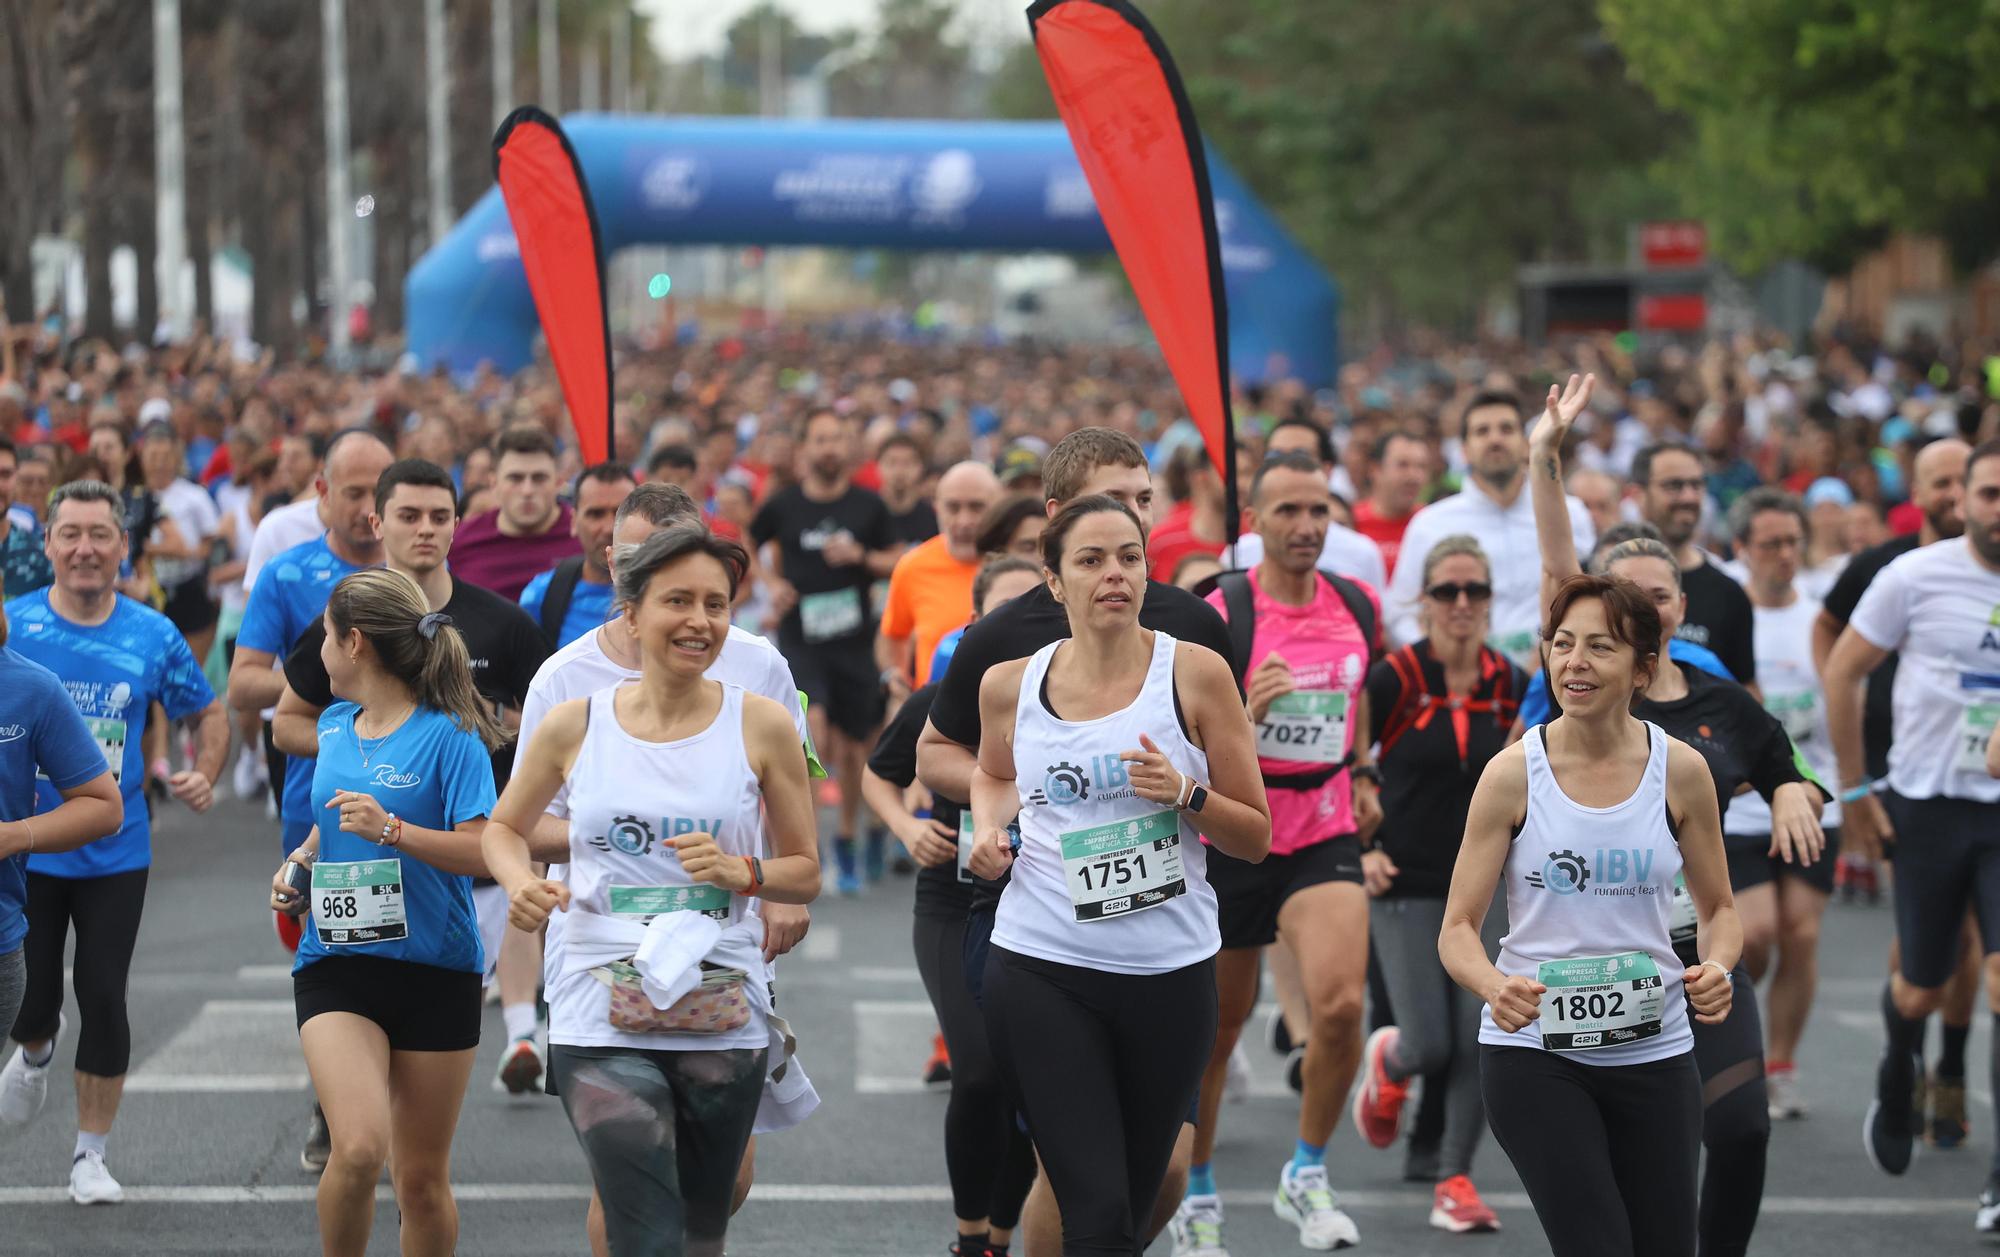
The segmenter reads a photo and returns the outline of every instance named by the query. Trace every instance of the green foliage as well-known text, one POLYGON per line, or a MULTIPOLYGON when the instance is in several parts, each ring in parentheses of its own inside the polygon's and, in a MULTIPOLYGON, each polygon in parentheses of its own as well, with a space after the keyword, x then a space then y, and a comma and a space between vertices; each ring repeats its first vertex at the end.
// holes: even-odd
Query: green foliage
POLYGON ((1791 254, 1840 270, 1893 229, 1944 233, 1964 266, 1991 258, 2000 244, 2000 1, 1981 0, 1601 0, 1601 17, 1640 81, 1662 105, 1688 118, 1692 143, 1665 163, 1662 174, 1683 192, 1685 208, 1708 220, 1719 253, 1742 268, 1752 270, 1791 254))

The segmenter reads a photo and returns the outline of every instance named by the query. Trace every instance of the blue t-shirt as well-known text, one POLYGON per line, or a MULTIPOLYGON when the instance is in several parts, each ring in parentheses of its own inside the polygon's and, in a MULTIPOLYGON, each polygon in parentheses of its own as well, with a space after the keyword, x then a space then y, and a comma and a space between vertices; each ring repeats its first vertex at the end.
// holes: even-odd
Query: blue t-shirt
MULTIPOLYGON (((106 770, 106 758, 55 674, 10 648, 0 648, 0 821, 11 822, 27 819, 44 809, 38 805, 37 776, 44 778, 55 793, 80 786, 106 770)), ((0 861, 0 956, 20 948, 28 930, 24 910, 28 855, 21 854, 0 861)))
MULTIPOLYGON (((321 620, 333 586, 343 577, 361 569, 337 556, 322 536, 277 554, 260 572, 250 594, 237 639, 238 648, 267 652, 282 662, 307 630, 321 620)), ((311 814, 312 760, 288 756, 281 802, 284 847, 287 854, 303 842, 316 818, 311 814)))
POLYGON ((942 677, 947 669, 966 631, 967 625, 954 630, 941 639, 935 647, 929 671, 927 675, 934 680, 942 677))
MULTIPOLYGON (((611 583, 598 584, 579 578, 560 628, 559 638, 554 644, 558 649, 604 624, 610 616, 613 590, 611 583)), ((520 605, 539 626, 544 602, 554 573, 552 569, 534 577, 523 590, 519 600, 520 605)))
MULTIPOLYGON (((146 777, 143 734, 150 704, 158 700, 171 720, 202 712, 216 698, 183 636, 164 615, 119 594, 110 618, 95 627, 77 626, 54 613, 47 589, 7 602, 11 648, 57 675, 119 784, 125 819, 119 832, 70 852, 30 855, 29 871, 60 877, 92 878, 144 868, 150 865, 150 823, 143 793, 146 777)), ((38 783, 39 810, 51 810, 62 801, 51 782, 38 783)))
POLYGON ((318 723, 319 754, 312 764, 310 805, 320 827, 318 873, 325 874, 329 865, 399 861, 407 936, 403 938, 356 945, 327 945, 321 941, 318 921, 310 916, 298 949, 294 972, 332 954, 403 960, 461 972, 484 972, 484 960, 469 876, 445 873, 408 854, 342 830, 329 802, 342 790, 366 793, 408 825, 442 831, 489 814, 495 802, 491 761, 482 742, 445 713, 421 707, 383 739, 369 739, 366 768, 354 728, 357 705, 342 700, 326 708, 318 723))
MULTIPOLYGON (((1736 680, 1719 657, 1706 647, 1676 637, 1669 641, 1669 656, 1671 660, 1687 664, 1725 680, 1736 680)), ((1549 689, 1543 672, 1537 672, 1522 697, 1519 714, 1523 729, 1530 729, 1547 722, 1551 708, 1549 689)))

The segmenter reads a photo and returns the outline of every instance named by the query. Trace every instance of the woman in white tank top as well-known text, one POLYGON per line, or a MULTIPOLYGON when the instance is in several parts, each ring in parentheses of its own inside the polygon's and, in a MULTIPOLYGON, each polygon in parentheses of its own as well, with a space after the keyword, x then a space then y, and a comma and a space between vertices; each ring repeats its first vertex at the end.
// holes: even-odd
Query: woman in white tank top
POLYGON ((1549 608, 1545 666, 1565 713, 1494 758, 1475 791, 1446 909, 1438 950, 1453 979, 1485 1002, 1481 1032, 1482 1090, 1491 1127, 1525 1183, 1556 1257, 1689 1257, 1695 1250, 1702 1097, 1688 1017, 1713 1025, 1727 1018, 1742 933, 1730 893, 1714 785, 1700 753, 1631 715, 1632 703, 1659 664, 1659 612, 1637 586, 1615 577, 1576 575, 1561 583, 1549 608), (1669 939, 1675 874, 1683 874, 1699 916, 1702 962, 1683 969, 1669 939), (1503 876, 1510 927, 1496 963, 1488 958, 1478 932, 1503 876))
POLYGON ((1229 667, 1215 652, 1139 626, 1146 585, 1145 536, 1132 512, 1113 497, 1089 496, 1072 502, 1052 520, 1041 541, 1051 592, 1066 608, 1072 637, 987 672, 980 687, 981 741, 971 792, 975 872, 991 880, 1011 865, 1013 876, 999 903, 984 986, 990 1036, 1002 1070, 1014 1085, 1062 1215, 1065 1250, 1139 1252, 1180 1126, 1191 1117, 1217 1023, 1213 960, 1221 940, 1199 835, 1241 860, 1260 861, 1270 848, 1269 815, 1249 722, 1229 667), (1018 819, 1018 849, 1007 828, 1018 819))
POLYGON ((485 852, 492 875, 509 894, 512 925, 532 932, 557 909, 567 913, 559 955, 550 956, 550 1072, 593 1170, 611 1251, 721 1254, 734 1185, 771 1068, 783 1062, 764 963, 762 921, 747 908, 750 897, 803 905, 816 896, 821 882, 804 754, 790 715, 772 700, 704 677, 728 638, 730 606, 748 561, 741 548, 695 524, 664 529, 618 557, 616 594, 641 661, 641 679, 553 707, 536 730, 488 827, 485 852), (556 843, 527 840, 551 799, 568 787, 568 835, 556 843), (565 882, 535 876, 530 859, 569 863, 565 882), (648 1121, 601 1120, 606 1111, 650 1113, 648 1121), (772 855, 760 855, 766 819, 772 855))

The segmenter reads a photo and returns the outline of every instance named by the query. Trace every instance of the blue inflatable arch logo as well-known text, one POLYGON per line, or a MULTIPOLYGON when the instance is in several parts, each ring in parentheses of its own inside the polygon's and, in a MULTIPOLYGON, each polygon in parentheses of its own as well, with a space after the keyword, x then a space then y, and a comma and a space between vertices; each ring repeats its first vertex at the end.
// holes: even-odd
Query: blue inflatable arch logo
MULTIPOLYGON (((574 115, 562 121, 590 185, 607 253, 632 245, 812 245, 833 247, 1102 253, 1111 247, 1062 124, 869 121, 777 122, 762 119, 574 115)), ((1230 314, 1231 371, 1244 382, 1294 376, 1317 388, 1331 384, 1337 364, 1339 289, 1213 153, 1209 169, 1216 199, 1230 314)), ((485 361, 508 373, 528 364, 539 325, 504 204, 495 186, 413 268, 405 284, 409 349, 422 364, 468 373, 485 361)))

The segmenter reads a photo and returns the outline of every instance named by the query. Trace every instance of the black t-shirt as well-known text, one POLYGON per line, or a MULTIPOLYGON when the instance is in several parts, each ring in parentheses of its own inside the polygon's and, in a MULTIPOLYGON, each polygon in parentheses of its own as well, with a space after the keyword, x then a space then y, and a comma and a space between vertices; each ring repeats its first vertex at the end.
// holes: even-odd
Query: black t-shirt
POLYGON ((800 485, 783 489, 766 502, 751 522, 751 537, 758 547, 776 540, 782 553, 783 577, 799 594, 800 602, 782 620, 779 631, 788 641, 813 645, 867 641, 875 632, 870 604, 871 575, 865 563, 833 567, 821 555, 827 541, 846 531, 867 551, 885 550, 895 543, 887 508, 875 493, 850 485, 839 498, 824 502, 809 499, 800 485))
MULTIPOLYGON (((551 651, 538 625, 519 606, 482 587, 454 577, 452 595, 442 609, 465 639, 476 689, 490 701, 518 711, 523 705, 531 680, 551 651)), ((287 684, 306 702, 322 709, 335 701, 320 653, 325 635, 323 619, 316 619, 283 663, 287 684)), ((505 788, 514 756, 514 744, 509 742, 491 753, 496 791, 505 788)))
POLYGON ((919 498, 909 510, 900 514, 892 513, 888 515, 891 545, 915 545, 939 534, 939 526, 932 503, 919 498))
POLYGON ((1699 566, 1681 573, 1682 585, 1686 598, 1686 614, 1676 636, 1707 648, 1717 655, 1738 681, 1747 686, 1755 683, 1754 612, 1744 588, 1706 559, 1699 566))
POLYGON ((1379 758, 1384 821, 1377 838, 1400 871, 1384 897, 1443 898, 1447 893, 1464 831, 1473 791, 1488 762, 1503 749, 1529 681, 1525 671, 1491 649, 1482 649, 1479 681, 1456 707, 1451 700, 1426 702, 1426 696, 1447 694, 1443 668, 1424 639, 1398 655, 1404 666, 1414 662, 1423 677, 1421 686, 1405 690, 1404 673, 1388 659, 1375 663, 1366 680, 1375 741, 1380 742, 1393 723, 1400 731, 1379 758))
MULTIPOLYGON (((899 709, 889 718, 868 760, 868 768, 880 778, 905 789, 916 779, 916 746, 940 684, 934 681, 912 692, 899 709)), ((973 884, 959 881, 956 862, 917 870, 914 912, 917 917, 955 921, 964 920, 973 900, 973 884)), ((933 818, 957 830, 961 824, 961 806, 941 797, 934 797, 932 811, 933 818)))
MULTIPOLYGON (((1868 677, 1865 694, 1863 736, 1867 775, 1880 780, 1888 775, 1888 753, 1893 734, 1892 694, 1899 656, 1892 651, 1868 677)), ((1840 574, 1821 607, 1844 628, 1868 587, 1882 569, 1895 559, 1919 547, 1919 538, 1915 533, 1893 539, 1854 556, 1840 574)))

